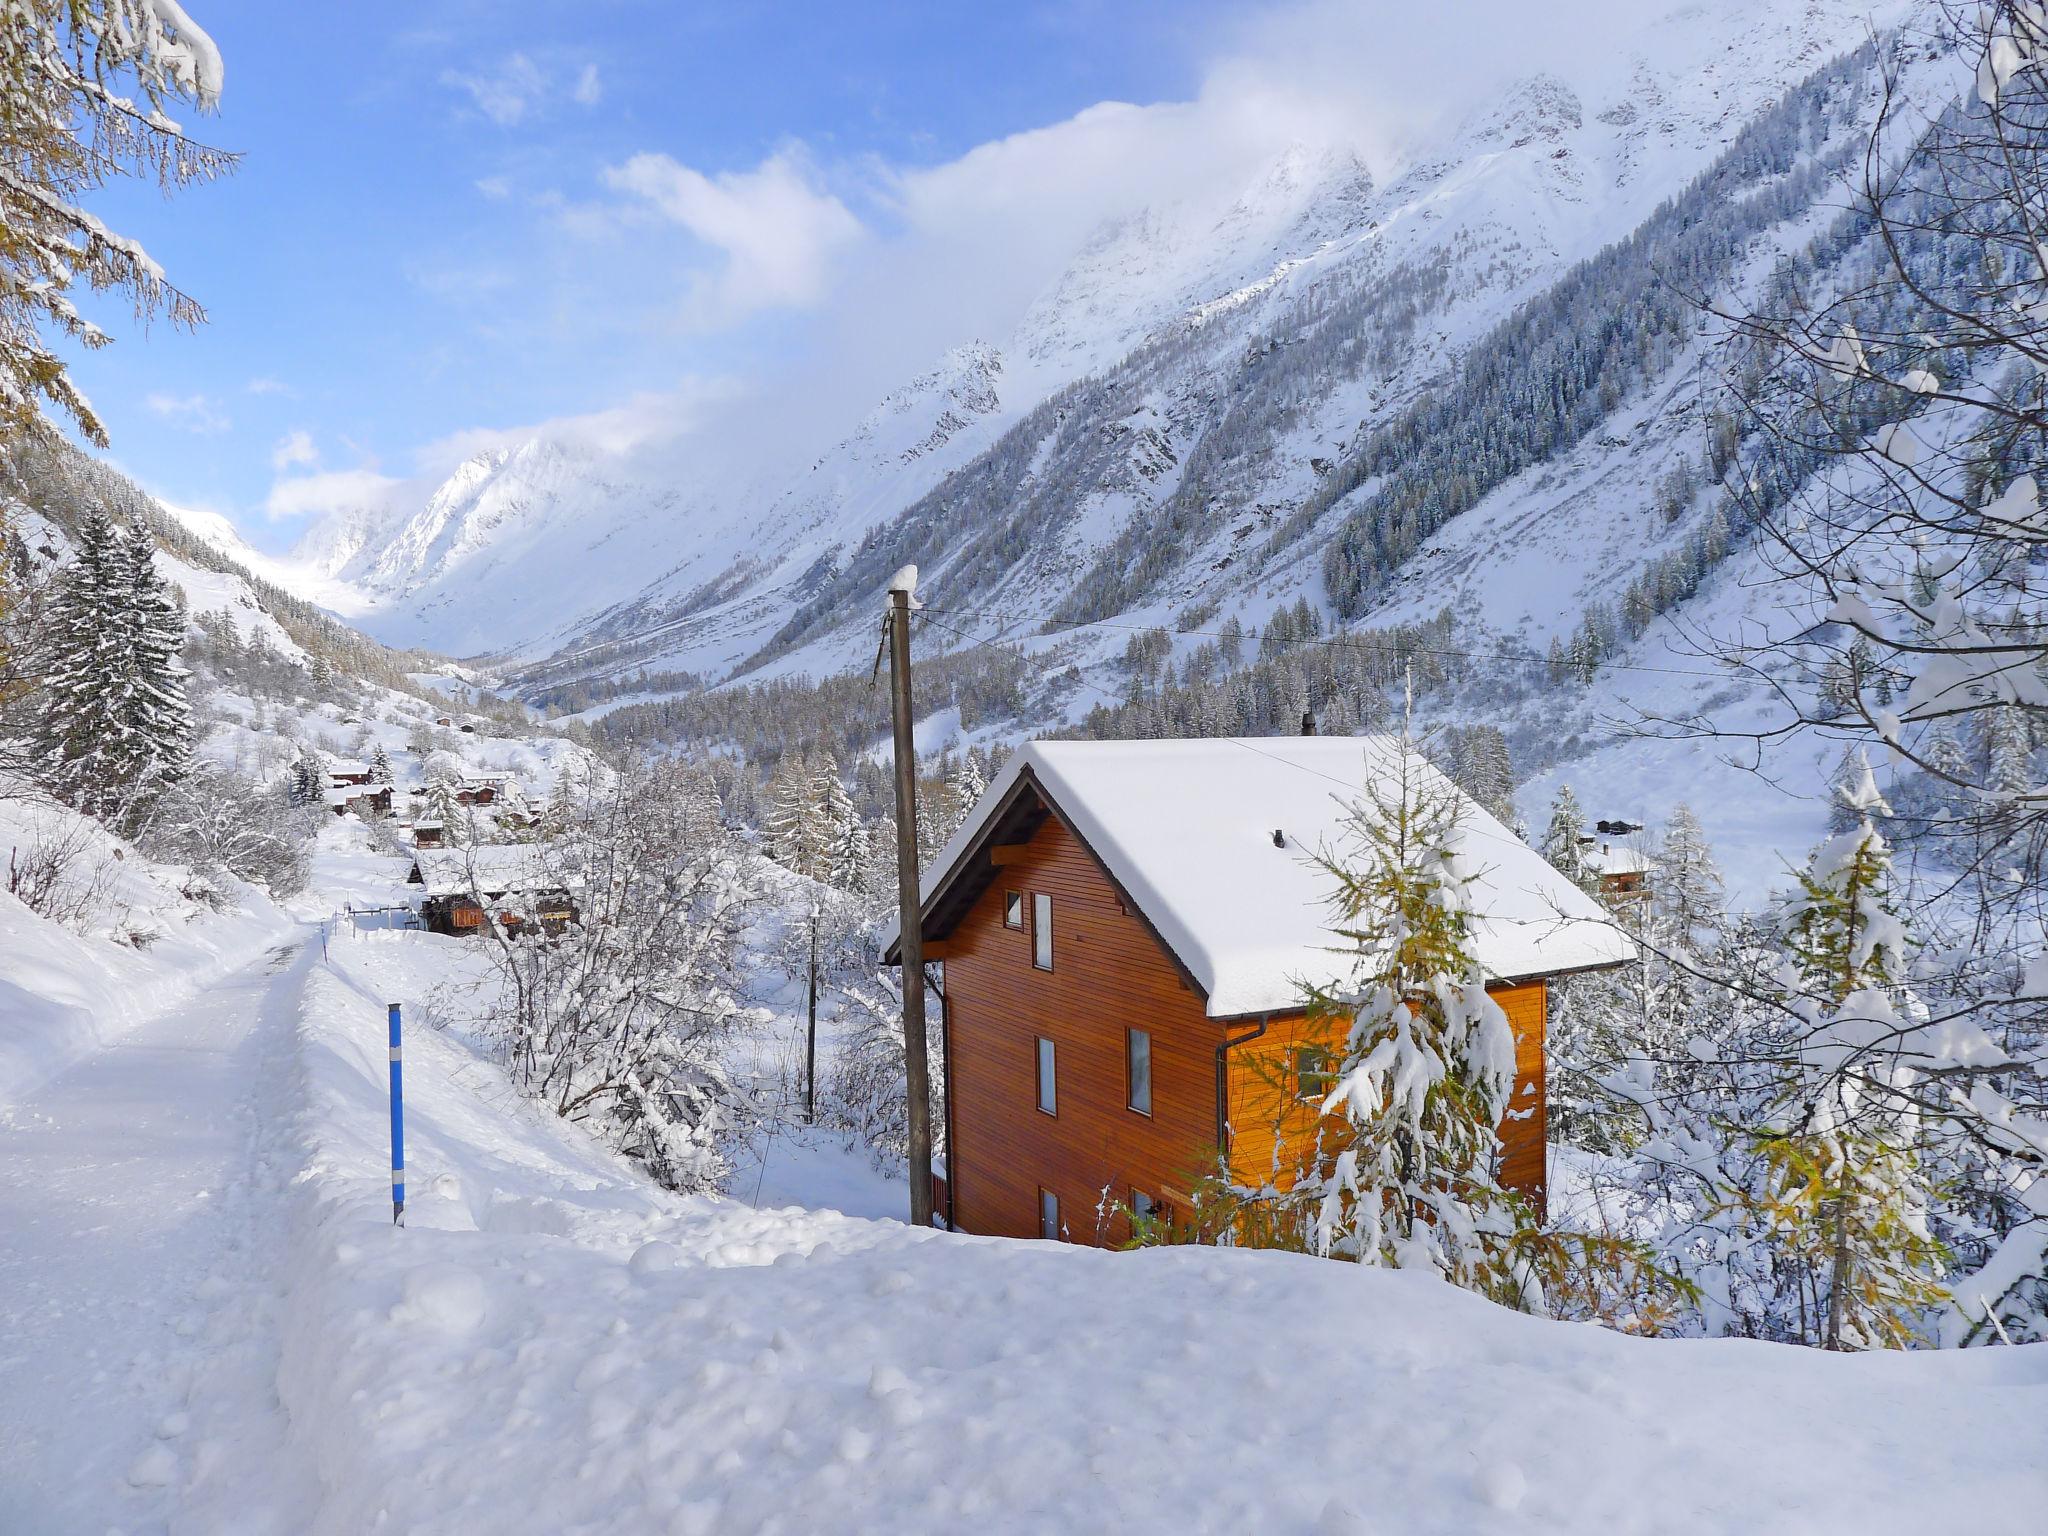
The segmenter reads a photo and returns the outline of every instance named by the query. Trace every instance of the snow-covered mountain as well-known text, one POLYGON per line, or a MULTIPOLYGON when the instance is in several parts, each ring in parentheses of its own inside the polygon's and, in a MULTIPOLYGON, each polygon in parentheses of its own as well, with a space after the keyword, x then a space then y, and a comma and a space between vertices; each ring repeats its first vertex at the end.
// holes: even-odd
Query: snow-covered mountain
POLYGON ((347 592, 352 619, 380 638, 463 654, 497 653, 548 679, 652 667, 723 677, 757 669, 829 671, 847 663, 884 566, 915 558, 947 597, 1011 615, 1155 623, 1191 606, 1258 617, 1301 595, 1356 618, 1443 599, 1433 574, 1454 570, 1469 592, 1510 595, 1497 628, 1540 643, 1657 552, 1641 538, 1617 538, 1616 505, 1639 502, 1697 427, 1675 390, 1675 354, 1616 384, 1609 429, 1557 444, 1573 457, 1569 483, 1544 466, 1359 576, 1357 513, 1384 474, 1355 478, 1376 434, 1416 401, 1452 390, 1489 334, 1556 297, 1579 262, 1724 220, 1732 233, 1695 274, 1710 287, 1739 281, 1755 250, 1795 249, 1827 213, 1818 183, 1785 201, 1797 174, 1850 144, 1866 117, 1882 52, 1866 40, 1907 8, 1845 0, 1674 5, 1586 51, 1567 74, 1535 74, 1373 172, 1352 145, 1291 143, 1245 184, 1126 211, 1098 228, 1004 338, 966 341, 872 409, 826 453, 792 473, 654 480, 628 458, 539 438, 470 459, 413 509, 339 515, 310 531, 297 566, 347 592), (1528 579, 1555 555, 1560 582, 1528 579), (1863 45, 1857 62, 1815 74, 1863 45))

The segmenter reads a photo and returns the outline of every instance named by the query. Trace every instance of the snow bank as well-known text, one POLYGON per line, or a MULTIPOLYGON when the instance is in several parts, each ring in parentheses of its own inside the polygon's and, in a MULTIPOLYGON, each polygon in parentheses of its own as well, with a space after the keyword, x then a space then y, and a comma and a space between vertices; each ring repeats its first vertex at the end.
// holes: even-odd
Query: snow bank
POLYGON ((38 841, 77 834, 84 842, 72 881, 98 881, 100 890, 83 935, 39 915, 0 887, 0 1107, 20 1099, 77 1058, 110 1043, 136 1024, 178 1003, 291 935, 294 926, 259 890, 245 884, 233 892, 243 910, 215 913, 178 895, 179 870, 152 863, 71 812, 16 801, 0 803, 0 868, 13 856, 24 863, 38 841), (116 928, 141 937, 145 949, 114 937, 116 928))
POLYGON ((518 1098, 495 1070, 448 1036, 417 1028, 406 1039, 412 1205, 404 1231, 389 1223, 382 999, 426 984, 453 952, 395 934, 353 945, 311 979, 301 1033, 305 1094, 281 1395, 320 1464, 325 1498, 315 1533, 378 1529, 872 1532, 878 1530, 1470 1531, 1968 1531, 1977 1536, 2036 1530, 2048 1485, 2028 1436, 2048 1405, 2048 1346, 1952 1354, 1832 1356, 1762 1343, 1645 1341, 1510 1314, 1436 1282, 1283 1255, 1188 1249, 1115 1254, 1051 1244, 964 1238, 823 1212, 668 1197, 518 1098))

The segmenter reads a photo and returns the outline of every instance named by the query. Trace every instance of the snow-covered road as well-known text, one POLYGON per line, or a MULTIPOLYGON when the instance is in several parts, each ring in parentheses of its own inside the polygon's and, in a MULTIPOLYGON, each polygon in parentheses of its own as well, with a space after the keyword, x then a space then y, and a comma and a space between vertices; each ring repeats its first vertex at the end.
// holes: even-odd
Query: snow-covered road
POLYGON ((285 1107, 292 1101, 295 1021, 316 942, 276 949, 59 1074, 0 1118, 0 1518, 6 1536, 133 1531, 285 1532, 301 1526, 310 1485, 288 1448, 275 1385, 284 1242, 278 1194, 292 1171, 283 1151, 285 1107))

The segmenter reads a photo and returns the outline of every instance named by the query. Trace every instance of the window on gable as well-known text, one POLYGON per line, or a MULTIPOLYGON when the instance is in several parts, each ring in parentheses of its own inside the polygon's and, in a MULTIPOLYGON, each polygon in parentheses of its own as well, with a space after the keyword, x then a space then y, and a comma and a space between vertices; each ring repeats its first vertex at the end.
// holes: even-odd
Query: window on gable
POLYGON ((1047 893, 1033 893, 1032 900, 1033 963, 1036 968, 1047 971, 1053 970, 1052 899, 1047 893))
POLYGON ((1320 1102, 1326 1098, 1334 1085, 1334 1065, 1331 1053, 1320 1047, 1309 1046, 1297 1048, 1295 1055, 1296 1096, 1302 1100, 1320 1102))
POLYGON ((1041 1187, 1039 1191, 1039 1221, 1041 1238, 1057 1241, 1061 1236, 1059 1205, 1058 1197, 1052 1192, 1041 1187))
POLYGON ((1004 924, 1007 928, 1022 930, 1025 926, 1025 915, 1024 898, 1022 893, 1013 890, 1004 892, 1004 924))
POLYGON ((1037 1108, 1047 1115, 1057 1115, 1056 1057, 1054 1041, 1039 1036, 1036 1040, 1037 1087, 1037 1108))
POLYGON ((1127 1106, 1132 1110, 1149 1116, 1152 1111, 1152 1084, 1151 1039, 1148 1031, 1132 1028, 1127 1030, 1127 1106))

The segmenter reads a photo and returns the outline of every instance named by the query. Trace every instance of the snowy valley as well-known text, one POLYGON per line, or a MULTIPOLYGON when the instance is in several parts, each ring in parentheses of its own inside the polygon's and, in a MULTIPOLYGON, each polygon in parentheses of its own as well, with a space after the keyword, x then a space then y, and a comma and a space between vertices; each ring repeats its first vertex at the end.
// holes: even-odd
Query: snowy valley
MULTIPOLYGON (((0 24, 37 62, 0 75, 25 146, 2 154, 0 507, 0 1536, 537 1532, 1618 1532, 2032 1535, 2048 1524, 2048 876, 2048 16, 2020 0, 1965 13, 1913 0, 1697 0, 1572 13, 1580 29, 1456 85, 1417 80, 1331 120, 1215 69, 1190 101, 1080 111, 1131 163, 1000 280, 1017 295, 1001 324, 950 336, 863 409, 802 373, 799 315, 845 301, 807 261, 909 270, 929 172, 859 153, 855 119, 787 133, 757 171, 701 173, 652 151, 605 165, 605 202, 537 190, 538 151, 461 170, 481 205, 550 221, 549 298, 413 361, 452 396, 508 332, 540 358, 566 326, 597 356, 635 324, 717 364, 671 397, 585 400, 565 374, 551 427, 457 431, 394 472, 352 437, 370 411, 264 372, 232 396, 335 417, 276 442, 262 511, 159 493, 65 372, 89 287, 190 327, 207 317, 86 204, 117 174, 179 190, 237 169, 171 119, 223 102, 222 51, 171 0, 83 0, 0 24), (733 266, 693 271, 687 325, 578 313, 594 235, 673 254, 621 190, 664 163, 665 212, 733 266), (733 235, 760 201, 816 249, 733 235)), ((498 67, 435 64, 458 126, 556 153, 604 116, 654 121, 592 16, 498 67)), ((487 226, 443 210, 465 264, 433 297, 456 313, 505 282, 487 226)), ((942 167, 956 179, 1022 176, 1052 129, 1014 126, 942 167)), ((1378 1, 1291 3, 1232 23, 1347 30, 1378 1)), ((228 453, 227 410, 162 391, 146 409, 228 453)))

